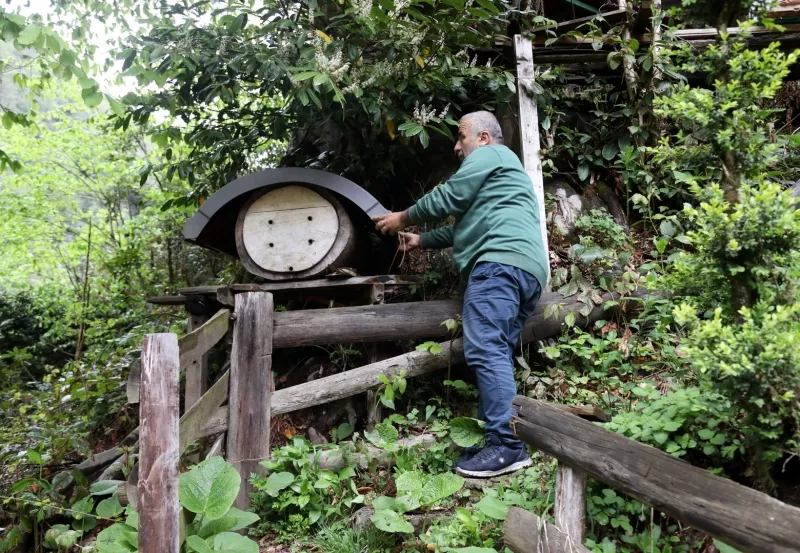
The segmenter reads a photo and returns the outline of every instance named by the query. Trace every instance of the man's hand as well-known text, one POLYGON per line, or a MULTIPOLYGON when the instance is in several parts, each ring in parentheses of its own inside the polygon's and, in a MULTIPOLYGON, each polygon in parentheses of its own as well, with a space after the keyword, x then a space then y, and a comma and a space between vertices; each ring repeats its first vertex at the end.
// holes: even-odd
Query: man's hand
POLYGON ((411 251, 420 247, 420 236, 417 234, 405 232, 400 232, 398 235, 400 243, 398 249, 403 252, 411 251))
POLYGON ((377 230, 384 234, 390 234, 394 235, 401 231, 407 226, 411 224, 411 221, 408 214, 408 210, 401 212, 394 212, 386 214, 373 216, 372 219, 376 224, 377 230))

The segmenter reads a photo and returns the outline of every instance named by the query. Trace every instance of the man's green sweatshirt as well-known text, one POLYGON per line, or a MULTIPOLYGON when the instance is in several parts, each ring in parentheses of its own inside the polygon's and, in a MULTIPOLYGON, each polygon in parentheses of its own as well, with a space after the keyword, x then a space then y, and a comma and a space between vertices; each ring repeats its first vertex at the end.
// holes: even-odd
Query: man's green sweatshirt
POLYGON ((500 145, 480 146, 470 154, 453 177, 421 198, 409 211, 410 220, 415 224, 434 223, 453 215, 456 221, 454 225, 423 233, 420 239, 420 247, 436 249, 452 247, 455 261, 464 278, 468 278, 474 266, 481 261, 497 262, 520 268, 535 276, 543 289, 547 282, 547 261, 542 239, 538 202, 531 181, 516 155, 507 147, 500 145))

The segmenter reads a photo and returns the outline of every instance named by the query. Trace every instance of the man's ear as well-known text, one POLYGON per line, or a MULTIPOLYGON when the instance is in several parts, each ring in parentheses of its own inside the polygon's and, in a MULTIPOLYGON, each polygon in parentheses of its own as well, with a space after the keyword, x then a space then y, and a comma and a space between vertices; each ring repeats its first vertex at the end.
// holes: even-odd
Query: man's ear
POLYGON ((484 145, 491 144, 492 140, 491 134, 487 131, 482 131, 478 136, 478 144, 480 145, 484 145))

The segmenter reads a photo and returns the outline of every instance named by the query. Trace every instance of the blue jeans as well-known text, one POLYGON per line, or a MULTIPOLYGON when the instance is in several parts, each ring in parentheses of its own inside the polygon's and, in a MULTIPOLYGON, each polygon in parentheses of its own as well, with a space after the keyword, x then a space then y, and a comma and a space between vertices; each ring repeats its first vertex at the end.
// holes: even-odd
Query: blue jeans
POLYGON ((468 365, 476 374, 479 393, 478 418, 486 422, 486 432, 496 434, 504 444, 511 447, 523 447, 511 431, 512 401, 517 392, 514 377, 513 353, 520 338, 525 321, 532 315, 541 293, 540 284, 534 276, 519 268, 494 262, 481 262, 475 266, 468 280, 462 313, 465 358, 468 365))

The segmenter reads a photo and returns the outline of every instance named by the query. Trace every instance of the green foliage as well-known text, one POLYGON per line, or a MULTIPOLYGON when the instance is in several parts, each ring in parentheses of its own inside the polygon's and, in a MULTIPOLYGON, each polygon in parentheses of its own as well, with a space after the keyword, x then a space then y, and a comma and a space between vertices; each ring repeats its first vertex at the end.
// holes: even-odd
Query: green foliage
MULTIPOLYGON (((356 474, 352 461, 337 472, 319 469, 318 454, 305 438, 295 437, 290 444, 274 451, 272 460, 261 462, 269 472, 268 476, 257 476, 252 479, 256 491, 252 496, 253 510, 261 516, 263 522, 257 528, 259 532, 275 531, 284 536, 301 535, 313 525, 319 523, 330 523, 347 514, 354 508, 364 502, 364 497, 357 490, 353 479, 356 474)), ((346 461, 352 459, 352 454, 341 445, 339 451, 346 461)))
POLYGON ((401 371, 389 377, 383 374, 378 375, 378 380, 382 383, 376 393, 376 400, 386 407, 395 410, 394 398, 404 395, 407 386, 406 371, 401 371))
POLYGON ((485 423, 476 419, 463 417, 453 419, 450 423, 450 436, 455 443, 459 446, 465 448, 477 445, 483 441, 485 430, 484 432, 485 423))
MULTIPOLYGON (((238 553, 258 553, 258 544, 250 539, 234 532, 258 521, 259 516, 232 507, 241 485, 241 479, 233 466, 219 457, 214 457, 201 462, 179 478, 179 498, 182 507, 196 515, 186 527, 186 537, 182 551, 201 553, 213 552, 238 553)), ((118 553, 138 551, 138 518, 134 514, 123 523, 116 523, 99 533, 96 542, 99 553, 118 553)))
POLYGON ((797 391, 800 387, 800 362, 795 345, 800 337, 800 305, 769 307, 759 304, 753 310, 743 309, 741 325, 726 323, 719 308, 710 320, 699 320, 690 306, 684 305, 679 311, 682 321, 692 325, 693 331, 684 347, 694 366, 712 385, 730 401, 738 419, 737 425, 750 454, 751 467, 762 477, 771 465, 790 447, 797 450, 800 445, 800 405, 797 391))

